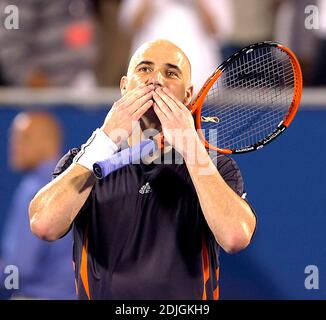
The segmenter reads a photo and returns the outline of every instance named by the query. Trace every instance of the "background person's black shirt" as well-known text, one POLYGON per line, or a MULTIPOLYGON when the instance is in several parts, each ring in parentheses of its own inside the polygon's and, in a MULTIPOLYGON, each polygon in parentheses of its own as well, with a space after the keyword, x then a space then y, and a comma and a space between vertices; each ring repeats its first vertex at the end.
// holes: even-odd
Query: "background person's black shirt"
MULTIPOLYGON (((217 299, 219 294, 218 281, 219 266, 218 257, 219 247, 204 218, 195 189, 185 164, 140 164, 129 165, 96 182, 87 200, 73 222, 74 235, 73 258, 79 300, 80 299, 217 299)), ((214 161, 220 174, 231 188, 241 197, 244 193, 243 181, 239 169, 234 160, 223 155, 216 155, 214 161)), ((53 174, 54 178, 68 168, 79 149, 71 149, 58 163, 53 174)))

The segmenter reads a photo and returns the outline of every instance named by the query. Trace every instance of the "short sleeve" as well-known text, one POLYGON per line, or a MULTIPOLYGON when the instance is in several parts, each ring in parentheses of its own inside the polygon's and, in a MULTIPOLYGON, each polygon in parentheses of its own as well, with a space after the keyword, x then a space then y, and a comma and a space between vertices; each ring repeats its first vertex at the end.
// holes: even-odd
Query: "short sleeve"
MULTIPOLYGON (((211 156, 213 162, 216 166, 219 172, 227 184, 243 199, 244 199, 251 209, 255 217, 257 226, 257 216, 255 210, 246 198, 246 194, 244 186, 244 182, 239 168, 235 160, 224 155, 217 155, 211 156)), ((253 237, 256 231, 256 226, 252 236, 253 237)))
POLYGON ((74 158, 80 150, 79 148, 75 148, 71 149, 60 159, 55 168, 52 174, 52 179, 54 179, 65 171, 72 163, 74 158))
POLYGON ((224 155, 218 155, 211 157, 213 162, 217 168, 219 172, 225 181, 239 196, 244 198, 245 194, 244 188, 244 184, 242 176, 240 170, 238 166, 234 160, 224 155))

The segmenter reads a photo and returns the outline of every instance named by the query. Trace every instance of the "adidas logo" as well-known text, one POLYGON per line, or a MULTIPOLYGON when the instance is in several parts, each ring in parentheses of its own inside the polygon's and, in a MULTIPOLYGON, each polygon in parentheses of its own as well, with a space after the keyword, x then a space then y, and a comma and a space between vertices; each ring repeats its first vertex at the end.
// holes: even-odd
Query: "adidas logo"
POLYGON ((142 194, 148 193, 152 192, 152 190, 148 182, 140 188, 139 193, 142 194))

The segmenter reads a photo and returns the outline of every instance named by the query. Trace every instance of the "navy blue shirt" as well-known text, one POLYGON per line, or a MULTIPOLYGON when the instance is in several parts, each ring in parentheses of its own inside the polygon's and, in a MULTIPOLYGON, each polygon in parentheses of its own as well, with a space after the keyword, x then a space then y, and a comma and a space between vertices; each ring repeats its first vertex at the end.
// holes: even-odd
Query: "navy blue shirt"
MULTIPOLYGON (((154 164, 146 165, 142 163, 127 166, 112 173, 104 179, 96 181, 90 195, 73 223, 74 235, 74 250, 75 274, 79 299, 217 299, 219 294, 218 276, 219 270, 219 247, 204 218, 195 189, 185 164, 154 164)), ((223 155, 215 155, 213 160, 223 178, 240 197, 244 194, 243 180, 235 161, 223 155)), ((64 171, 72 162, 73 157, 77 154, 78 149, 71 149, 58 164, 53 175, 55 177, 64 171)))

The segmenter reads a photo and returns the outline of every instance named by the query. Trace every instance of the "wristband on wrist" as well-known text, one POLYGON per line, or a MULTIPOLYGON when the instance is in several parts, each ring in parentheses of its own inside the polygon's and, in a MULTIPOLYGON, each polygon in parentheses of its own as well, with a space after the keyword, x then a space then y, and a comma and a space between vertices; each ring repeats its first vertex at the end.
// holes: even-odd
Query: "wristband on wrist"
POLYGON ((98 128, 93 132, 92 136, 88 139, 86 143, 81 146, 81 149, 75 157, 74 156, 73 162, 83 166, 92 171, 93 171, 93 164, 98 161, 106 160, 116 152, 118 151, 118 147, 104 132, 104 131, 98 128))

